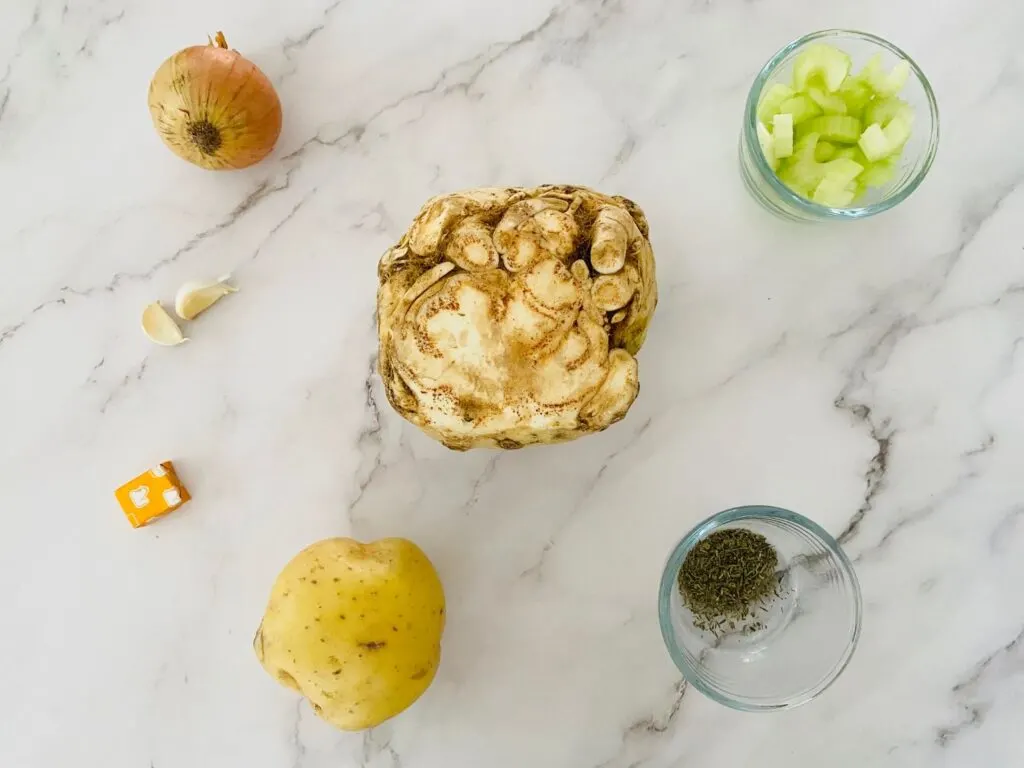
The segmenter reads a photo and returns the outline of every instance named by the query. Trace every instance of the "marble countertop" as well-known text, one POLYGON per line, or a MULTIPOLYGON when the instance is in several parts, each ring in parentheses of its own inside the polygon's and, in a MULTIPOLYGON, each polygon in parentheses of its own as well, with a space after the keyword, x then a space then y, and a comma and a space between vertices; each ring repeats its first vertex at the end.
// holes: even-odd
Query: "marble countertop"
POLYGON ((337 0, 255 3, 232 0, 8 0, 0 11, 0 388, 0 582, 7 597, 0 646, 0 764, 11 767, 182 768, 233 764, 262 768, 556 768, 1013 766, 1023 763, 1024 669, 1024 314, 1024 154, 1017 150, 1024 113, 1024 4, 954 0, 932 3, 693 0, 520 0, 516 2, 337 0), (511 452, 449 453, 400 420, 384 400, 374 369, 376 263, 429 195, 473 185, 579 183, 632 197, 648 212, 662 299, 640 361, 642 394, 622 424, 573 444, 511 452), (731 712, 683 685, 659 638, 655 594, 665 555, 692 523, 740 503, 771 503, 806 513, 838 536, 857 565, 865 600, 864 636, 848 671, 821 697, 803 708, 771 716, 731 712), (776 49, 804 32, 833 25, 871 30, 904 46, 931 77, 942 111, 942 145, 929 179, 900 209, 858 224, 810 227, 776 221, 746 197, 735 155, 741 106, 755 71, 776 49), (450 617, 438 680, 409 712, 365 735, 335 732, 261 670, 249 647, 276 572, 297 551, 321 536, 409 536, 432 556, 447 587, 450 617), (203 173, 161 146, 145 107, 148 79, 166 55, 219 29, 271 76, 282 98, 286 127, 273 157, 243 173, 203 173), (189 345, 155 348, 137 329, 141 308, 189 279, 231 272, 242 290, 199 322, 189 345), (156 526, 131 530, 111 492, 149 464, 175 460, 195 500, 156 526))

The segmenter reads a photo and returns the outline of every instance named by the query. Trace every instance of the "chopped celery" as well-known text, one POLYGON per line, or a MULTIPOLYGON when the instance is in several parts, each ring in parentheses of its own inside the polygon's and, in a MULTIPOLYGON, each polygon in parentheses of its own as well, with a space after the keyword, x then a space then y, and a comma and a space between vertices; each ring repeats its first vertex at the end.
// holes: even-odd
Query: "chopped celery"
POLYGON ((758 119, 764 123, 768 123, 780 111, 779 107, 784 102, 795 95, 795 91, 788 86, 780 83, 775 83, 762 96, 757 110, 758 119))
POLYGON ((887 96, 892 96, 900 92, 909 78, 910 68, 909 62, 902 60, 894 66, 890 72, 875 84, 875 90, 878 95, 887 96))
POLYGON ((839 186, 844 186, 858 177, 864 170, 864 166, 850 159, 844 158, 837 158, 824 164, 824 179, 831 180, 839 186))
POLYGON ((793 124, 797 125, 806 120, 819 115, 823 112, 820 107, 806 95, 801 94, 788 99, 782 103, 779 109, 779 113, 785 113, 793 115, 793 124))
POLYGON ((793 153, 793 118, 791 114, 781 113, 774 116, 772 135, 774 141, 773 146, 775 157, 779 159, 790 157, 793 153))
POLYGON ((907 103, 897 98, 883 98, 873 100, 864 111, 864 117, 867 124, 878 123, 884 128, 890 121, 897 117, 901 117, 909 123, 913 122, 913 111, 907 103))
POLYGON ((900 150, 909 138, 911 133, 911 125, 905 118, 897 116, 890 120, 888 124, 884 126, 883 132, 892 152, 900 150))
POLYGON ((827 115, 812 119, 805 124, 804 129, 819 134, 821 138, 842 143, 856 143, 861 134, 862 124, 857 118, 841 115, 827 115))
POLYGON ((897 94, 904 86, 909 78, 910 68, 909 62, 903 60, 896 64, 889 73, 884 73, 881 54, 875 54, 857 76, 860 80, 864 82, 874 91, 877 96, 885 97, 897 94))
POLYGON ((887 184, 895 177, 896 169, 895 157, 891 157, 876 163, 869 164, 858 178, 858 182, 864 187, 881 187, 887 184))
POLYGON ((771 135, 767 128, 762 122, 757 122, 757 132, 760 146, 766 160, 773 171, 777 169, 778 163, 774 151, 774 143, 771 135))
POLYGON ((824 177, 823 165, 813 162, 794 162, 788 165, 779 173, 780 179, 792 189, 802 195, 808 197, 824 177))
POLYGON ((821 77, 829 93, 838 90, 849 73, 851 65, 850 57, 844 52, 832 46, 821 44, 814 44, 806 48, 796 56, 793 66, 793 76, 794 88, 798 91, 806 90, 812 78, 821 77))
POLYGON ((818 135, 812 133, 798 140, 795 145, 793 156, 787 160, 779 173, 780 178, 792 189, 805 196, 809 196, 811 192, 820 181, 824 173, 823 165, 816 162, 814 158, 817 144, 819 139, 818 135))
POLYGON ((878 82, 884 75, 882 64, 882 57, 881 53, 876 53, 869 59, 859 73, 855 76, 858 81, 864 83, 874 92, 875 88, 874 83, 878 82))
POLYGON ((816 187, 812 195, 812 200, 821 204, 836 208, 846 207, 853 201, 855 194, 855 185, 837 184, 832 179, 824 178, 816 187))
POLYGON ((834 159, 841 158, 845 158, 853 161, 863 166, 868 166, 870 162, 858 146, 854 145, 852 146, 845 146, 837 151, 834 159))
POLYGON ((810 87, 807 91, 808 96, 827 114, 839 115, 847 113, 847 106, 845 101, 838 95, 829 93, 821 88, 814 87, 810 87))
POLYGON ((864 130, 858 141, 859 146, 869 161, 874 162, 882 159, 886 157, 891 153, 889 142, 879 123, 874 123, 864 130))
POLYGON ((819 134, 811 132, 800 137, 794 147, 794 156, 800 160, 807 161, 813 161, 817 144, 820 138, 819 134))
POLYGON ((881 160, 899 151, 909 138, 911 131, 910 122, 898 116, 891 119, 884 128, 878 123, 871 124, 863 133, 858 142, 860 147, 869 161, 874 162, 881 160))
POLYGON ((808 186, 802 179, 797 177, 793 166, 786 165, 779 170, 778 175, 779 179, 790 189, 797 194, 804 197, 809 197, 813 190, 813 186, 808 186))
POLYGON ((874 95, 869 86, 855 77, 849 77, 843 84, 837 94, 842 98, 846 105, 846 114, 856 117, 861 117, 874 95))
POLYGON ((778 83, 765 90, 758 106, 757 136, 766 160, 781 181, 798 195, 834 208, 847 207, 872 188, 888 186, 898 174, 900 155, 911 134, 914 112, 907 102, 896 97, 910 76, 910 62, 902 61, 886 73, 881 54, 872 57, 856 75, 850 72, 850 56, 828 45, 812 44, 794 58, 792 87, 778 83))
POLYGON ((815 160, 819 162, 826 162, 836 156, 837 152, 837 148, 835 144, 825 141, 819 141, 816 146, 814 156, 815 160))

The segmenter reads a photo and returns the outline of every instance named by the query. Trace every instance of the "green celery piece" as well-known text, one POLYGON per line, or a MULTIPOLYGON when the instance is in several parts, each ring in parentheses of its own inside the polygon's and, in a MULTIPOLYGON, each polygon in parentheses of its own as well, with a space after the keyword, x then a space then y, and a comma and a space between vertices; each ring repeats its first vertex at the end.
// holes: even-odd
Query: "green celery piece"
POLYGON ((812 132, 799 136, 794 146, 794 157, 802 161, 813 162, 816 146, 820 138, 819 134, 812 132))
POLYGON ((840 208, 848 206, 853 200, 855 195, 855 186, 851 188, 845 185, 837 185, 827 178, 824 178, 816 187, 812 195, 812 201, 834 208, 840 208))
POLYGON ((904 86, 909 77, 910 69, 909 62, 902 60, 894 66, 888 74, 884 71, 881 54, 875 54, 866 64, 864 68, 858 73, 857 78, 866 83, 874 92, 878 96, 883 98, 893 96, 899 92, 904 86))
POLYGON ((865 110, 864 117, 867 124, 876 123, 880 124, 883 128, 888 125, 891 120, 897 117, 901 117, 911 124, 914 116, 912 108, 903 100, 893 97, 876 99, 869 104, 865 110))
POLYGON ((791 114, 784 113, 780 113, 774 116, 772 133, 775 157, 779 159, 787 158, 793 154, 793 120, 791 114))
POLYGON ((892 152, 889 141, 879 123, 874 123, 865 129, 858 141, 858 145, 863 152, 866 158, 872 163, 885 158, 892 152))
POLYGON ((849 73, 851 65, 850 57, 844 52, 832 46, 823 44, 813 44, 804 49, 795 57, 793 65, 793 81, 795 90, 802 91, 807 88, 811 79, 819 76, 823 81, 827 90, 832 93, 838 90, 849 73))
POLYGON ((838 151, 836 145, 830 142, 824 141, 819 141, 815 149, 814 159, 818 162, 825 162, 834 158, 838 151))
POLYGON ((874 93, 875 87, 875 83, 884 75, 882 63, 882 54, 876 53, 869 59, 861 70, 855 76, 858 81, 867 85, 874 93))
POLYGON ((858 178, 858 182, 865 187, 881 187, 886 185, 895 177, 897 168, 897 158, 895 155, 875 163, 869 164, 858 178))
POLYGON ((866 108, 874 96, 873 92, 868 85, 856 77, 848 77, 836 94, 846 103, 846 114, 856 117, 862 117, 866 108))
POLYGON ((847 106, 845 101, 837 94, 830 93, 820 88, 812 86, 807 89, 807 95, 827 114, 840 115, 847 113, 847 106))
POLYGON ((762 94, 757 111, 757 116, 760 121, 764 123, 770 123, 775 114, 778 114, 780 105, 795 95, 795 91, 785 84, 777 83, 771 86, 762 94))
POLYGON ((812 133, 803 137, 795 143, 793 156, 783 161, 778 174, 779 178, 795 192, 808 198, 824 176, 826 166, 815 161, 815 153, 819 138, 817 134, 812 133))
POLYGON ((795 143, 798 143, 807 136, 816 133, 809 125, 811 121, 807 120, 795 126, 794 133, 795 143))
POLYGON ((823 178, 826 180, 831 180, 838 186, 844 186, 855 180, 864 170, 864 166, 850 159, 844 158, 838 158, 823 164, 825 173, 823 178))
POLYGON ((787 100, 780 105, 779 112, 793 115, 793 124, 797 125, 809 119, 822 114, 821 108, 805 94, 799 94, 787 100))
POLYGON ((888 124, 884 126, 883 133, 890 146, 892 152, 899 151, 910 137, 911 133, 911 125, 905 118, 898 116, 890 120, 888 124))
POLYGON ((842 115, 825 115, 811 120, 804 124, 805 130, 819 134, 822 139, 843 143, 856 143, 861 135, 862 125, 861 121, 853 117, 842 115))
POLYGON ((879 95, 888 96, 893 96, 901 91, 909 78, 910 70, 909 61, 902 60, 894 66, 892 70, 880 80, 875 90, 879 95))
POLYGON ((816 186, 820 183, 822 176, 819 164, 808 165, 800 162, 791 162, 779 171, 778 176, 790 189, 804 197, 810 197, 816 186))
POLYGON ((809 197, 812 191, 806 187, 801 185, 799 181, 793 178, 788 171, 788 169, 781 169, 778 174, 779 179, 793 192, 803 197, 809 197))
POLYGON ((865 167, 871 164, 862 151, 858 146, 855 145, 851 146, 845 146, 837 151, 833 159, 844 158, 851 160, 865 167))
POLYGON ((778 166, 777 158, 775 156, 773 138, 767 128, 762 122, 757 122, 757 131, 760 147, 769 166, 772 170, 776 170, 778 166))

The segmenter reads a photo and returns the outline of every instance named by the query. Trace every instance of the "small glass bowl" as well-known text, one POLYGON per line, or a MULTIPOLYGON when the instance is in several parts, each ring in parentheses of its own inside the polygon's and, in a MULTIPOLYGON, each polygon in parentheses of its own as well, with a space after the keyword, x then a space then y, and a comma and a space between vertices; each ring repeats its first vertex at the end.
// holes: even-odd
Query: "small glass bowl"
POLYGON ((852 657, 861 631, 862 606, 860 589, 852 564, 834 539, 816 523, 794 512, 770 506, 744 506, 720 512, 696 526, 672 551, 662 575, 659 593, 659 617, 663 638, 671 657, 690 684, 715 701, 741 711, 766 711, 792 708, 804 704, 823 692, 841 673, 852 657), (779 595, 757 609, 753 617, 740 625, 713 633, 696 626, 679 593, 678 573, 691 548, 714 531, 739 527, 764 535, 779 554, 779 595))
POLYGON ((787 45, 771 58, 756 77, 747 99, 740 141, 740 164, 742 177, 752 196, 768 210, 784 218, 808 222, 863 218, 888 210, 904 200, 920 185, 932 165, 939 142, 939 123, 937 103, 930 84, 921 69, 905 52, 882 38, 863 32, 833 29, 811 33, 787 45), (776 83, 790 84, 793 59, 803 48, 815 43, 825 43, 846 51, 853 60, 852 72, 856 72, 875 54, 881 53, 883 66, 888 71, 901 59, 909 62, 911 74, 899 97, 909 103, 915 114, 913 130, 900 158, 899 171, 886 186, 868 191, 852 208, 833 208, 808 200, 789 189, 770 168, 761 151, 757 135, 757 106, 764 89, 776 83))

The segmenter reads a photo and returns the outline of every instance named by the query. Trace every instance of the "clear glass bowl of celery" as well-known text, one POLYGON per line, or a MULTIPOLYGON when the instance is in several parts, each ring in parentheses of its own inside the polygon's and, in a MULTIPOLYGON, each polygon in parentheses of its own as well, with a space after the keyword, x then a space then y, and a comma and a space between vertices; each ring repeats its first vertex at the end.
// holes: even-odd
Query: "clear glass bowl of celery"
POLYGON ((905 52, 882 38, 867 33, 847 30, 825 30, 806 35, 777 52, 760 71, 748 95, 740 140, 740 172, 749 191, 760 204, 777 215, 799 221, 820 221, 863 218, 888 210, 907 198, 922 182, 934 161, 939 139, 938 108, 933 90, 921 69, 905 52))

